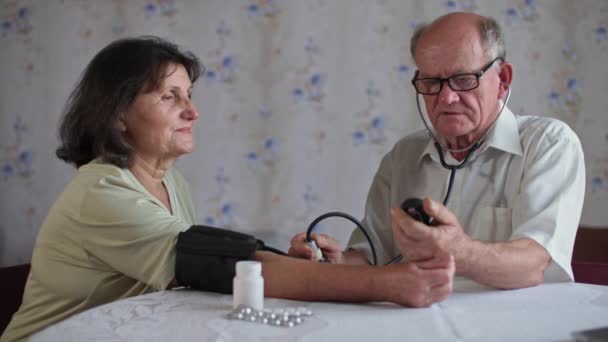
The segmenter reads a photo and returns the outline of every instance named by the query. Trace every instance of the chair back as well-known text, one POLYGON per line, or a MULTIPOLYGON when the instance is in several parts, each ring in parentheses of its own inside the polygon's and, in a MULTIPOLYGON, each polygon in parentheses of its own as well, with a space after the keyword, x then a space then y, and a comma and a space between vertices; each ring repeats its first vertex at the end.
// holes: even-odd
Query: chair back
POLYGON ((596 228, 580 227, 578 230, 574 246, 572 262, 572 267, 576 283, 577 282, 602 285, 608 285, 608 227, 600 227, 596 228))
POLYGON ((0 335, 4 332, 13 315, 18 309, 21 304, 26 281, 30 270, 30 264, 22 264, 22 265, 0 268, 0 293, 2 297, 0 308, 0 335))

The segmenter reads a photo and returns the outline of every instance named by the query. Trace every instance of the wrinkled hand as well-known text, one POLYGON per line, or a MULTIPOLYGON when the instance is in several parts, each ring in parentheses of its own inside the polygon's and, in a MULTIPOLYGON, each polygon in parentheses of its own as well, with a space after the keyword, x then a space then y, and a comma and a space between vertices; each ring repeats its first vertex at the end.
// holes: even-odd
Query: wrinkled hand
POLYGON ((412 261, 402 264, 395 264, 384 267, 392 273, 390 280, 385 282, 386 286, 385 290, 388 296, 387 300, 402 305, 412 307, 427 307, 434 303, 442 301, 452 292, 455 269, 455 265, 454 258, 449 254, 440 252, 432 258, 424 261, 412 261))
POLYGON ((404 257, 409 261, 425 260, 431 258, 441 252, 444 251, 454 256, 457 261, 462 253, 466 252, 468 243, 472 240, 469 236, 465 234, 456 216, 446 207, 439 203, 426 197, 423 202, 424 210, 432 219, 431 227, 421 222, 415 220, 401 209, 397 208, 391 209, 391 225, 396 246, 404 257))
MULTIPOLYGON (((312 234, 311 237, 315 242, 318 248, 320 248, 327 261, 334 264, 339 264, 344 263, 344 258, 342 248, 337 240, 329 235, 325 234, 312 234)), ((292 238, 290 247, 288 254, 293 257, 308 259, 313 261, 313 250, 306 242, 306 233, 299 233, 292 238)))

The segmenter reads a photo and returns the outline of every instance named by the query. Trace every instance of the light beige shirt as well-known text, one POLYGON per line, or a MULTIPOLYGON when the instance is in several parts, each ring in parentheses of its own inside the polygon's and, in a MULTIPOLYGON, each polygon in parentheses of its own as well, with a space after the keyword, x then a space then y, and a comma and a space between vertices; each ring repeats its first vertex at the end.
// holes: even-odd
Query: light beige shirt
POLYGON ((1 340, 6 341, 19 340, 55 322, 92 307, 122 298, 165 289, 174 277, 175 246, 178 233, 187 229, 195 222, 194 207, 188 185, 181 175, 173 168, 168 171, 163 180, 169 194, 173 214, 143 187, 130 171, 97 160, 81 167, 51 208, 38 234, 32 258, 32 268, 26 284, 22 305, 12 319, 1 340))
MULTIPOLYGON (((545 281, 572 281, 571 259, 574 241, 582 209, 585 189, 585 169, 583 153, 578 137, 565 123, 552 118, 528 116, 515 116, 506 106, 481 147, 470 157, 470 163, 456 172, 451 198, 447 206, 454 212, 466 233, 473 238, 484 241, 500 242, 526 237, 533 239, 545 248, 552 258, 552 262, 545 272, 545 281)), ((399 207, 403 200, 410 197, 422 198, 428 196, 441 203, 447 190, 450 171, 441 166, 438 154, 429 135, 424 131, 402 138, 383 159, 372 183, 367 200, 364 225, 369 232, 376 248, 379 263, 384 264, 397 256, 399 252, 394 244, 390 221, 390 207, 399 207)), ((365 251, 368 260, 372 260, 370 248, 362 233, 355 229, 349 242, 349 247, 365 251)), ((446 163, 453 164, 460 163, 446 152, 446 163)))

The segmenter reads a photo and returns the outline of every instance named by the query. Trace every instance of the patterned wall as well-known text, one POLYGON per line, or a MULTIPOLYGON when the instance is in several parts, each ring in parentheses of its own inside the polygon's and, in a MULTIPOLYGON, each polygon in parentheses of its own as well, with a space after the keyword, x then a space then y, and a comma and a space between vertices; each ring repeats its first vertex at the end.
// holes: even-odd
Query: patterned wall
MULTIPOLYGON (((506 0, 502 1, 444 0, 115 0, 111 1, 63 0, 34 1, 0 0, 0 197, 0 266, 27 262, 42 219, 75 170, 53 157, 58 143, 57 126, 63 104, 87 62, 101 48, 116 38, 149 34, 165 37, 196 53, 209 69, 195 87, 194 98, 202 114, 197 127, 197 150, 176 163, 192 184, 200 222, 252 232, 280 249, 286 249, 292 234, 305 229, 310 221, 326 211, 340 210, 362 218, 366 193, 382 155, 389 150, 398 138, 422 127, 415 112, 414 93, 409 82, 415 69, 409 54, 409 38, 415 25, 448 12, 466 10, 495 16, 507 32, 508 59, 515 64, 513 91, 509 106, 515 113, 554 116, 566 122, 580 135, 586 156, 588 184, 582 224, 608 226, 608 117, 605 112, 608 83, 608 2, 604 0, 506 0)), ((337 220, 323 222, 321 229, 345 241, 352 226, 337 220)))

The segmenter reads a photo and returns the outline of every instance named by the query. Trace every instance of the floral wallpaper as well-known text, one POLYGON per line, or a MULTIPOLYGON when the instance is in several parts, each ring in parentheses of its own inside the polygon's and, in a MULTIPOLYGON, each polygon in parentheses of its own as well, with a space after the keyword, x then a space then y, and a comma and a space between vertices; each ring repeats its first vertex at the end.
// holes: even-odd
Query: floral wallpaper
MULTIPOLYGON (((305 229, 314 218, 325 212, 338 210, 362 218, 366 193, 381 158, 399 138, 423 127, 416 113, 414 92, 409 82, 416 68, 409 54, 409 39, 416 25, 452 11, 472 11, 493 16, 503 25, 507 38, 507 57, 515 66, 513 90, 509 106, 515 113, 556 117, 568 123, 580 136, 585 153, 588 179, 582 225, 608 227, 608 117, 605 113, 608 84, 608 3, 604 0, 505 0, 501 1, 449 0, 119 0, 108 1, 78 0, 0 0, 0 201, 0 266, 29 262, 35 237, 49 207, 75 172, 53 155, 58 144, 57 129, 63 105, 84 67, 98 50, 117 38, 150 34, 164 37, 197 54, 208 69, 194 89, 194 99, 201 113, 196 132, 197 150, 176 162, 192 186, 200 223, 253 233, 270 245, 286 250, 292 235, 305 229)), ((318 228, 345 242, 353 228, 350 223, 331 219, 318 228)))

